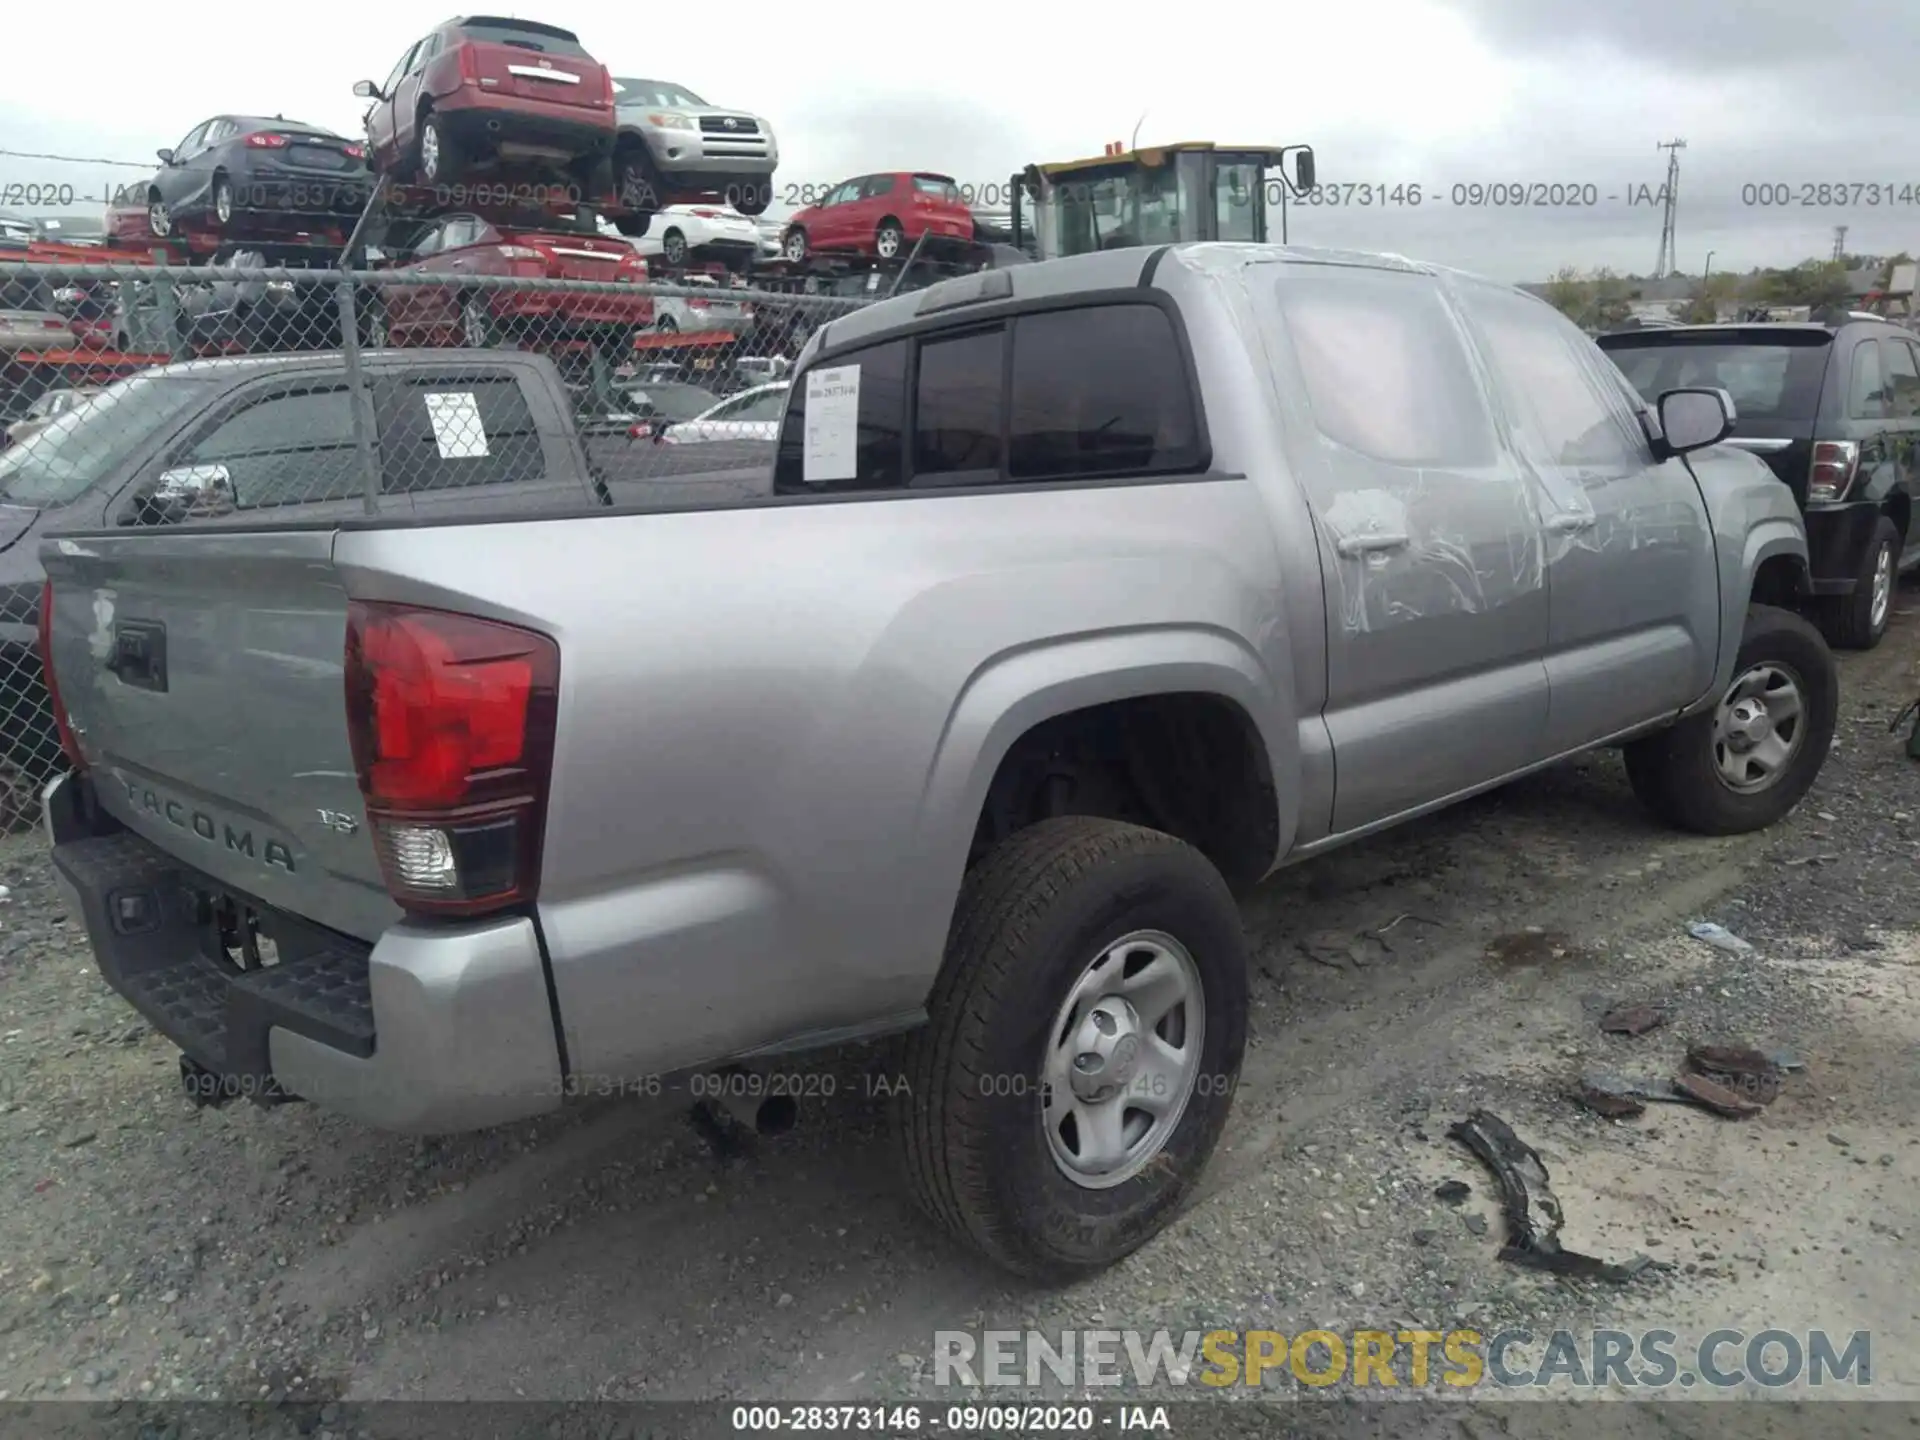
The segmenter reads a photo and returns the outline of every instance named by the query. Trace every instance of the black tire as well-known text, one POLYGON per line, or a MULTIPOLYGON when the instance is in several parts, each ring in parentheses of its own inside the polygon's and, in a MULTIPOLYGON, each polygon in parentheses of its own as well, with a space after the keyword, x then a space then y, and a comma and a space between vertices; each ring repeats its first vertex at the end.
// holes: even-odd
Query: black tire
POLYGON ((1174 1218, 1210 1158, 1226 1122, 1244 1051, 1247 983, 1245 942, 1239 913, 1221 876, 1198 851, 1169 835, 1108 820, 1070 817, 1041 822, 997 844, 965 878, 926 1024, 903 1042, 905 1091, 895 1095, 895 1136, 915 1200, 946 1230, 1005 1268, 1027 1276, 1058 1281, 1103 1269, 1145 1244, 1174 1218), (1041 1115, 1039 1079, 1055 1017, 1088 966, 1116 941, 1140 929, 1165 932, 1187 949, 1200 980, 1204 1025, 1195 1084, 1157 1155, 1141 1171, 1108 1188, 1083 1187, 1056 1162, 1041 1115))
POLYGON ((1819 613, 1820 626, 1829 643, 1838 649, 1871 650, 1884 638, 1891 621, 1903 536, 1892 518, 1879 516, 1864 551, 1852 594, 1827 598, 1819 613), (1884 563, 1887 589, 1876 617, 1875 583, 1877 567, 1884 563))
POLYGON ((805 228, 791 225, 782 236, 781 249, 782 258, 792 263, 799 263, 807 259, 810 243, 805 228))
POLYGON ((676 333, 679 327, 673 316, 669 315, 658 316, 655 327, 659 333, 667 334, 676 333))
POLYGON ((875 236, 875 254, 881 258, 888 259, 898 258, 906 252, 906 241, 903 226, 890 216, 878 225, 875 236))
POLYGON ((416 141, 416 163, 414 169, 420 185, 439 188, 457 184, 464 178, 469 162, 458 143, 436 113, 429 111, 420 119, 416 141), (427 138, 429 130, 433 134, 437 160, 434 172, 428 173, 426 159, 428 151, 427 138))
POLYGON ((670 266, 680 266, 686 263, 689 251, 686 239, 683 232, 677 228, 669 228, 661 238, 661 253, 663 261, 670 266))
POLYGON ((770 205, 773 195, 772 180, 762 177, 735 182, 727 187, 726 198, 737 212, 750 218, 761 216, 770 205))
POLYGON ((1734 671, 1734 685, 1762 664, 1783 667, 1798 679, 1802 697, 1800 737, 1796 748, 1768 788, 1743 793, 1723 779, 1716 761, 1716 706, 1660 733, 1626 745, 1624 755, 1628 776, 1636 795, 1656 816, 1674 827, 1706 835, 1725 836, 1748 833, 1769 827, 1790 812, 1812 787, 1830 751, 1837 721, 1839 678, 1833 655, 1817 630, 1798 615, 1774 606, 1750 605, 1734 671))
POLYGON ((632 140, 617 146, 612 163, 612 188, 618 213, 613 217, 616 228, 627 238, 641 238, 647 234, 653 217, 664 202, 662 182, 642 141, 632 140))

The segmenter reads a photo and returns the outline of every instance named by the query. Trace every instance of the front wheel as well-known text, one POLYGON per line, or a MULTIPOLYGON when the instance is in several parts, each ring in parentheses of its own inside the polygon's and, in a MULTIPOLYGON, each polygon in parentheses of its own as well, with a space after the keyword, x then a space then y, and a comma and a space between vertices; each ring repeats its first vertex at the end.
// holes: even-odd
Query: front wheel
POLYGON ((1749 609, 1732 682, 1713 708, 1625 748, 1626 771, 1637 795, 1654 814, 1677 828, 1714 836, 1749 833, 1770 826, 1792 810, 1812 786, 1830 752, 1837 721, 1839 679, 1832 653, 1817 630, 1797 614, 1756 604, 1749 609))
POLYGON ((1890 623, 1903 536, 1891 517, 1878 516, 1869 543, 1865 548, 1852 594, 1827 599, 1820 615, 1821 627, 1830 644, 1840 648, 1866 650, 1876 647, 1885 636, 1890 623))
POLYGON ((809 242, 806 232, 797 225, 788 229, 782 240, 782 255, 788 261, 796 264, 804 261, 808 255, 809 242))
POLYGON ((966 877, 926 1024, 905 1041, 904 1090, 894 1095, 896 1136, 915 1199, 947 1231, 1011 1271, 1040 1279, 1065 1279, 1103 1269, 1137 1249, 1170 1223, 1206 1165, 1225 1125, 1244 1050, 1248 982, 1241 920, 1223 878, 1198 851, 1169 835, 1112 821, 1068 816, 1042 822, 1001 841, 966 877))

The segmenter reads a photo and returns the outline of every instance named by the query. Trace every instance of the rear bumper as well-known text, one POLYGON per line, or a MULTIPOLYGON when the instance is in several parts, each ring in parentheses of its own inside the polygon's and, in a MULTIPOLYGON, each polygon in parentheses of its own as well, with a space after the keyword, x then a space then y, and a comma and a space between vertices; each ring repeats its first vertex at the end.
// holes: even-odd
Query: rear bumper
POLYGON ((453 1133, 520 1119, 557 1108, 564 1093, 543 958, 532 922, 521 916, 458 929, 396 925, 371 947, 279 912, 254 909, 262 932, 278 944, 279 963, 244 972, 227 960, 216 931, 219 906, 246 903, 133 833, 97 822, 82 779, 68 774, 47 786, 44 806, 56 877, 72 914, 83 919, 102 975, 144 1018, 233 1094, 262 1101, 303 1098, 377 1128, 416 1134, 453 1133))
POLYGON ((453 138, 471 152, 493 152, 503 145, 535 148, 568 159, 611 152, 616 128, 610 112, 597 112, 578 106, 514 96, 496 96, 465 90, 436 102, 436 112, 453 138))
POLYGON ((274 215, 289 214, 352 217, 364 209, 373 184, 370 176, 330 176, 323 172, 270 171, 262 168, 233 186, 236 209, 274 215))
POLYGON ((1866 552, 1882 508, 1875 502, 1867 501, 1807 508, 1805 515, 1813 593, 1823 596, 1843 596, 1853 594, 1865 563, 1866 552))

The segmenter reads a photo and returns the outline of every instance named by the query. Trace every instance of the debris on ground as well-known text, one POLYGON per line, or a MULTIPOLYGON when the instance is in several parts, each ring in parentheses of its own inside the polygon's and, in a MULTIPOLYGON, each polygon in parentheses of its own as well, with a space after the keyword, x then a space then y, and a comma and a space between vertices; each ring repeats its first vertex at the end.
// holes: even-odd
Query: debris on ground
POLYGON ((1517 967, 1543 964, 1548 961, 1564 960, 1579 949, 1565 932, 1530 928, 1522 931, 1497 936, 1487 943, 1485 950, 1487 958, 1497 964, 1517 967))
POLYGON ((1600 1028, 1603 1033, 1636 1036, 1642 1035, 1664 1023, 1667 1015, 1660 1007, 1649 1004, 1638 1004, 1614 1008, 1601 1018, 1600 1028))
POLYGON ((1633 1118, 1645 1113, 1645 1099, 1637 1093, 1631 1083, 1611 1075, 1589 1074, 1582 1080, 1575 1097, 1590 1110, 1606 1118, 1633 1118))
POLYGON ((1692 937, 1726 953, 1735 954, 1751 953, 1753 948, 1749 943, 1716 923, 1710 922, 1700 922, 1689 926, 1689 933, 1692 937))
POLYGON ((1728 1118, 1748 1118, 1759 1113, 1764 1107, 1759 1103, 1744 1097, 1739 1092, 1697 1073, 1683 1070, 1675 1078, 1673 1084, 1677 1090, 1703 1107, 1728 1118))
POLYGON ((1757 1106, 1765 1107, 1778 1097, 1781 1073, 1768 1056, 1754 1048, 1705 1045, 1690 1046, 1686 1059, 1687 1070, 1714 1084, 1735 1092, 1757 1106))
POLYGON ((1433 1192, 1435 1198, 1450 1205, 1457 1205, 1465 1201, 1471 1194, 1471 1187, 1464 1182, 1456 1179, 1450 1179, 1437 1186, 1433 1192))
POLYGON ((1373 939, 1389 954, 1394 953, 1396 944, 1387 938, 1389 933, 1404 923, 1411 922, 1417 924, 1444 928, 1444 922, 1410 912, 1402 912, 1381 926, 1362 932, 1367 936, 1373 939))
POLYGON ((1518 1137, 1504 1120, 1488 1111, 1478 1109, 1449 1128, 1449 1134, 1470 1149, 1493 1172, 1500 1188, 1508 1235, 1498 1257, 1511 1263, 1552 1273, 1622 1282, 1633 1278, 1656 1262, 1641 1255, 1622 1265, 1562 1248, 1557 1237, 1564 1222, 1562 1207, 1550 1188, 1548 1172, 1538 1153, 1518 1137))
POLYGON ((1343 933, 1335 931, 1322 931, 1307 936, 1298 942, 1298 947, 1307 958, 1333 969, 1347 969, 1354 958, 1353 952, 1357 944, 1343 933))

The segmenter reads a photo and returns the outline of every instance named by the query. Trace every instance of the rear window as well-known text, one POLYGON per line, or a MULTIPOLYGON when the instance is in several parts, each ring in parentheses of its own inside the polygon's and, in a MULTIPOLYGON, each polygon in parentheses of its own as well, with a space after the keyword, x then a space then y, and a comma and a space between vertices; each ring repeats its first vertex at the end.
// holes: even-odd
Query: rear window
POLYGON ((936 197, 951 203, 963 203, 962 195, 957 186, 950 180, 943 177, 920 175, 915 175, 914 180, 914 187, 918 192, 936 197))
POLYGON ((1168 313, 1151 303, 1127 303, 1036 312, 990 327, 932 333, 917 341, 896 340, 831 358, 807 372, 794 387, 780 441, 774 489, 780 493, 893 488, 909 481, 939 485, 1017 483, 1176 473, 1203 469, 1208 458, 1183 351, 1168 313))
POLYGON ((566 56, 579 59, 592 58, 576 38, 568 32, 528 23, 501 19, 474 21, 461 26, 458 33, 462 38, 483 43, 507 45, 541 53, 566 56))
POLYGON ((1791 340, 1758 342, 1686 337, 1604 337, 1600 345, 1646 402, 1655 403, 1665 391, 1692 386, 1724 388, 1732 395, 1740 419, 1810 421, 1816 417, 1831 337, 1815 332, 1802 332, 1791 340))

